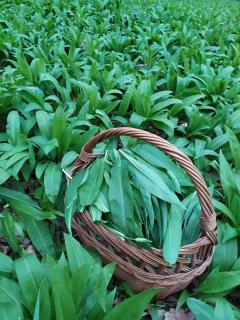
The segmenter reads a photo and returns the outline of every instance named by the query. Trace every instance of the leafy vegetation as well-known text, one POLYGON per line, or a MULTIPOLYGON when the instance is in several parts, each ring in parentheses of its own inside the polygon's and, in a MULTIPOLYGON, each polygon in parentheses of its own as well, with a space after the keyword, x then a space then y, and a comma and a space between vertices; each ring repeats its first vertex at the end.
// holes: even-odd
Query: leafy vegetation
POLYGON ((0 278, 0 292, 1 302, 0 313, 3 319, 50 319, 54 318, 59 319, 101 319, 105 320, 118 319, 125 317, 128 319, 139 319, 145 308, 153 296, 156 294, 157 290, 153 289, 127 299, 113 308, 112 307, 115 296, 116 290, 107 291, 107 287, 115 267, 114 265, 108 265, 104 267, 85 250, 81 246, 78 242, 71 237, 66 235, 65 240, 67 259, 64 253, 62 253, 60 259, 56 260, 48 255, 40 262, 35 255, 31 254, 24 255, 13 262, 10 258, 1 253, 1 264, 0 269, 3 274, 0 278))
POLYGON ((71 233, 72 216, 74 211, 83 212, 86 206, 91 214, 92 220, 96 223, 101 223, 115 231, 122 237, 137 244, 147 247, 163 248, 164 259, 172 265, 176 262, 181 244, 190 244, 197 240, 200 233, 200 207, 196 192, 190 180, 184 176, 184 171, 159 150, 148 144, 133 143, 132 139, 128 139, 128 144, 135 145, 131 148, 123 147, 118 150, 111 141, 112 149, 109 149, 109 143, 102 143, 102 147, 105 147, 105 156, 97 159, 89 166, 76 174, 70 182, 66 192, 65 213, 66 223, 71 233), (159 169, 151 165, 152 159, 159 169), (177 192, 182 200, 177 197, 177 192))
MULTIPOLYGON (((116 126, 125 125, 145 129, 158 134, 175 145, 191 158, 206 180, 214 200, 214 206, 218 215, 219 243, 216 248, 212 265, 200 281, 200 285, 192 291, 183 291, 179 299, 178 307, 188 305, 197 319, 219 319, 226 313, 229 319, 240 319, 236 294, 239 285, 240 181, 240 69, 239 2, 234 0, 213 1, 205 2, 196 0, 166 1, 74 0, 67 1, 59 0, 15 1, 2 0, 1 4, 0 21, 0 110, 1 114, 0 153, 0 189, 1 207, 0 222, 1 248, 8 256, 0 255, 1 278, 0 293, 0 310, 3 319, 16 319, 16 312, 35 319, 43 319, 49 316, 41 313, 41 307, 50 295, 52 317, 56 310, 60 319, 67 313, 75 319, 76 312, 85 312, 84 316, 88 319, 94 318, 94 312, 99 312, 99 319, 116 319, 124 311, 127 320, 127 300, 111 310, 115 293, 108 293, 106 289, 113 271, 113 266, 102 267, 96 262, 96 273, 92 272, 89 278, 81 278, 82 271, 72 269, 71 258, 61 255, 65 247, 62 235, 70 225, 72 217, 79 204, 77 200, 66 197, 68 205, 64 207, 64 195, 66 188, 66 180, 62 170, 69 172, 83 145, 98 132, 116 126), (80 305, 86 291, 77 295, 73 284, 81 287, 84 280, 88 289, 94 291, 94 285, 100 287, 90 304, 85 309, 80 305), (106 272, 108 281, 98 285, 98 274, 106 272), (31 272, 37 275, 34 284, 28 279, 31 272), (1 288, 8 288, 14 296, 8 296, 1 288), (29 275, 24 264, 29 264, 29 275)), ((132 158, 129 149, 134 153, 134 161, 144 157, 155 169, 164 171, 165 180, 171 183, 170 191, 178 194, 181 189, 187 197, 192 187, 184 184, 185 177, 177 166, 165 159, 163 155, 146 159, 146 150, 141 146, 123 138, 121 142, 128 150, 121 150, 121 162, 112 163, 111 178, 120 183, 121 179, 125 180, 124 164, 132 158)), ((87 181, 82 173, 75 176, 71 183, 72 188, 86 195, 80 202, 83 207, 96 201, 96 193, 88 192, 88 188, 102 181, 102 162, 115 155, 109 151, 107 158, 103 157, 89 169, 87 181)), ((195 236, 194 227, 199 210, 193 193, 188 209, 189 219, 183 226, 183 243, 190 243, 195 236)), ((139 310, 143 310, 153 293, 151 292, 132 300, 142 306, 139 310)), ((131 211, 131 186, 126 186, 129 193, 121 205, 131 211)), ((115 211, 114 192, 110 182, 109 191, 111 213, 115 211)), ((99 220, 99 209, 95 204, 90 212, 99 220)), ((102 153, 105 145, 99 145, 96 152, 102 153)), ((161 210, 165 210, 164 199, 160 198, 161 210)), ((114 142, 110 141, 107 148, 113 150, 114 142)), ((136 314, 128 317, 138 319, 142 315, 136 314)), ((143 201, 149 201, 147 190, 143 201)), ((126 226, 126 220, 115 223, 126 226)), ((144 178, 139 175, 135 182, 144 178)), ((169 261, 175 257, 165 256, 169 261)), ((101 206, 106 205, 101 197, 101 206)), ((142 171, 133 166, 132 170, 142 171)), ((128 224, 128 228, 136 227, 128 224)))

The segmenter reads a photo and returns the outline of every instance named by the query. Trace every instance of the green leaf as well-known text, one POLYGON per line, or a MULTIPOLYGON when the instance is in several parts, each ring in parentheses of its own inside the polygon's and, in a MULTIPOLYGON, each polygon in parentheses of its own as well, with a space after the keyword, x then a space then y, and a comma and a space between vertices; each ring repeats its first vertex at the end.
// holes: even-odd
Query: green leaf
POLYGON ((176 126, 176 124, 171 120, 166 117, 162 116, 155 116, 151 118, 151 121, 153 121, 154 126, 159 129, 163 131, 169 136, 173 136, 174 134, 174 130, 176 126))
POLYGON ((64 168, 72 164, 73 164, 73 163, 76 159, 78 157, 78 153, 77 153, 74 151, 70 151, 66 153, 63 157, 61 161, 61 168, 64 168))
POLYGON ((29 167, 24 166, 25 162, 28 160, 28 156, 25 156, 15 163, 14 166, 11 167, 11 172, 12 176, 16 179, 20 179, 19 178, 18 176, 20 169, 22 173, 24 177, 24 178, 26 182, 29 178, 29 167))
POLYGON ((43 211, 33 206, 20 201, 15 199, 9 201, 10 206, 17 214, 23 218, 28 219, 40 220, 49 219, 54 219, 55 217, 55 215, 53 213, 45 211, 43 211))
POLYGON ((237 238, 235 238, 230 240, 225 243, 219 243, 216 247, 214 254, 213 261, 213 268, 219 267, 220 272, 221 271, 226 271, 231 270, 232 266, 236 262, 238 254, 237 238))
MULTIPOLYGON (((67 118, 65 113, 62 107, 59 106, 55 112, 53 119, 53 138, 55 138, 58 140, 59 144, 60 148, 62 144, 62 138, 64 131, 66 127, 66 122, 67 118)), ((60 150, 62 149, 61 147, 60 150)))
POLYGON ((44 162, 38 162, 36 166, 35 171, 37 179, 39 179, 40 180, 43 174, 49 163, 48 161, 44 162))
POLYGON ((1 320, 15 320, 15 319, 19 320, 23 320, 23 316, 21 308, 15 304, 10 302, 5 302, 7 303, 1 303, 0 306, 0 310, 1 320))
POLYGON ((79 201, 82 207, 84 207, 90 205, 94 202, 98 195, 103 181, 104 167, 105 163, 105 159, 101 158, 96 160, 95 161, 89 169, 88 178, 87 176, 87 181, 79 187, 78 191, 79 197, 79 201))
POLYGON ((224 243, 232 239, 237 237, 239 234, 238 230, 230 225, 228 222, 219 220, 218 223, 218 235, 219 241, 220 243, 224 243))
MULTIPOLYGON (((89 267, 89 265, 85 265, 81 267, 80 267, 73 273, 72 274, 71 282, 72 292, 73 299, 76 306, 80 306, 83 305, 86 299, 86 296, 88 296, 90 291, 89 289, 90 285, 90 279, 95 265, 89 267)), ((79 308, 79 314, 83 310, 79 308)))
POLYGON ((142 125, 145 120, 146 122, 146 117, 143 116, 138 114, 135 112, 134 111, 131 115, 129 122, 129 125, 132 127, 141 127, 141 125, 142 125))
POLYGON ((2 168, 0 168, 0 185, 4 183, 4 182, 10 178, 11 174, 7 171, 2 168))
POLYGON ((232 309, 234 313, 234 315, 236 319, 237 320, 239 320, 240 318, 240 309, 235 306, 236 305, 230 304, 232 309))
POLYGON ((133 208, 133 194, 131 185, 130 180, 128 176, 128 169, 126 161, 122 160, 119 156, 111 170, 111 178, 109 188, 109 195, 110 217, 115 226, 122 232, 128 236, 131 237, 137 236, 136 231, 134 219, 133 208))
POLYGON ((38 204, 34 201, 33 201, 31 197, 21 192, 16 191, 8 188, 0 187, 0 198, 8 201, 13 200, 17 200, 26 204, 32 205, 33 206, 39 209, 40 208, 38 204))
MULTIPOLYGON (((196 192, 193 197, 187 205, 186 204, 187 209, 184 213, 184 224, 183 228, 182 245, 190 244, 197 240, 199 236, 200 232, 200 217, 201 209, 197 195, 196 196, 196 192)), ((188 198, 187 196, 184 200, 188 198)))
POLYGON ((19 115, 17 111, 10 111, 7 117, 7 132, 9 139, 9 143, 14 144, 12 145, 17 145, 18 141, 18 138, 20 134, 20 119, 19 115))
POLYGON ((13 273, 14 269, 13 266, 13 262, 10 257, 9 257, 3 253, 1 251, 0 253, 0 272, 13 273))
POLYGON ((71 225, 73 216, 77 210, 78 196, 78 188, 84 183, 85 183, 88 176, 88 171, 82 170, 81 171, 74 175, 69 184, 66 191, 65 200, 65 212, 64 210, 65 217, 65 221, 69 232, 71 235, 71 225))
POLYGON ((30 68, 34 77, 38 79, 41 73, 45 73, 46 71, 46 64, 44 60, 44 59, 35 58, 31 61, 30 68))
POLYGON ((222 152, 221 151, 219 156, 220 174, 220 178, 222 187, 224 192, 227 197, 229 202, 230 202, 235 192, 237 193, 238 191, 236 185, 236 181, 231 169, 231 168, 224 156, 222 152))
POLYGON ((240 144, 236 136, 231 129, 227 128, 226 129, 229 141, 231 151, 235 162, 236 168, 239 172, 240 168, 240 154, 239 152, 240 148, 240 144))
POLYGON ((55 248, 52 237, 51 236, 47 222, 43 221, 29 220, 25 220, 25 224, 28 235, 36 249, 37 249, 42 256, 50 255, 54 257, 55 255, 55 248))
POLYGON ((15 260, 15 267, 19 285, 23 294, 25 300, 32 315, 34 312, 35 305, 38 295, 40 286, 45 277, 44 269, 41 264, 35 256, 30 254, 15 260))
POLYGON ((105 111, 98 109, 96 111, 96 117, 98 117, 104 124, 107 129, 112 128, 113 126, 111 121, 108 115, 105 111))
POLYGON ((49 200, 53 203, 54 203, 58 195, 60 189, 62 177, 62 173, 59 165, 52 162, 47 166, 47 167, 44 174, 44 184, 45 192, 49 200))
POLYGON ((45 111, 41 110, 36 112, 36 116, 37 122, 41 135, 47 138, 51 138, 51 124, 50 120, 51 118, 49 114, 45 111))
POLYGON ((206 147, 208 150, 212 150, 215 151, 220 148, 228 142, 228 135, 226 134, 222 134, 212 139, 207 143, 206 147))
POLYGON ((64 129, 66 126, 66 115, 62 107, 60 105, 55 112, 54 114, 53 121, 53 138, 60 140, 64 129))
POLYGON ((9 159, 7 161, 6 165, 6 169, 7 169, 14 165, 19 161, 23 159, 28 159, 29 155, 27 152, 22 152, 18 153, 14 155, 9 159))
POLYGON ((240 269, 240 256, 235 262, 231 269, 233 271, 239 271, 240 269))
POLYGON ((123 116, 125 115, 127 111, 129 106, 135 90, 135 83, 132 83, 128 88, 121 100, 120 105, 119 103, 118 115, 123 116))
POLYGON ((41 320, 40 315, 40 293, 38 293, 37 299, 34 309, 33 320, 41 320))
POLYGON ((151 194, 142 189, 141 190, 141 194, 143 201, 144 205, 145 221, 146 231, 149 235, 149 232, 151 232, 154 225, 154 221, 155 215, 152 200, 151 194))
POLYGON ((89 265, 90 266, 94 263, 94 259, 93 258, 88 252, 88 251, 83 248, 78 241, 73 238, 72 236, 66 234, 64 235, 66 250, 70 269, 72 273, 76 272, 79 268, 85 265, 89 265))
POLYGON ((17 62, 17 66, 22 75, 27 79, 32 82, 32 75, 31 70, 27 61, 24 55, 19 52, 17 52, 16 55, 17 62))
POLYGON ((95 205, 91 205, 89 209, 90 215, 91 213, 91 218, 93 222, 101 221, 102 215, 102 211, 98 209, 95 205))
POLYGON ((159 113, 159 111, 160 111, 170 106, 170 105, 174 105, 175 104, 180 105, 178 104, 182 105, 182 101, 179 99, 171 98, 164 101, 161 101, 155 105, 154 106, 152 109, 152 112, 155 113, 159 113))
POLYGON ((190 296, 190 294, 188 290, 186 289, 184 289, 181 293, 178 300, 176 308, 178 310, 185 304, 187 300, 190 296))
POLYGON ((196 95, 192 95, 187 97, 182 100, 185 107, 186 106, 190 105, 204 98, 204 95, 202 94, 198 94, 196 95))
POLYGON ((136 179, 139 186, 140 186, 147 191, 165 201, 171 203, 175 204, 181 207, 182 205, 180 201, 174 193, 170 191, 170 190, 163 180, 158 172, 151 167, 146 165, 144 162, 141 162, 128 155, 127 153, 121 150, 120 149, 121 154, 123 154, 126 159, 133 165, 135 179, 136 179))
POLYGON ((168 224, 169 208, 169 207, 166 203, 161 200, 158 201, 158 202, 160 206, 161 215, 162 221, 162 239, 164 240, 166 236, 168 224))
MULTIPOLYGON (((232 213, 233 213, 235 220, 235 225, 239 226, 240 224, 240 217, 239 213, 240 201, 240 197, 239 192, 237 193, 235 193, 232 198, 230 203, 229 204, 229 208, 232 213)), ((239 186, 238 187, 239 189, 239 186)))
POLYGON ((70 127, 65 127, 61 137, 60 142, 59 157, 61 156, 68 151, 73 139, 73 131, 72 127, 68 126, 70 127))
POLYGON ((72 295, 71 295, 69 278, 66 272, 65 273, 65 268, 62 268, 59 264, 52 269, 51 276, 52 293, 53 295, 55 310, 56 319, 63 320, 69 319, 70 320, 75 320, 77 315, 77 312, 72 295))
POLYGON ((236 223, 236 220, 233 214, 228 208, 227 206, 215 199, 213 199, 213 202, 214 208, 218 210, 228 217, 233 223, 236 223))
POLYGON ((192 312, 196 319, 197 320, 213 320, 214 314, 214 308, 205 303, 200 300, 199 300, 192 298, 188 298, 187 300, 187 304, 189 308, 192 312))
MULTIPOLYGON (((20 152, 27 151, 28 149, 28 145, 26 144, 22 144, 16 146, 16 147, 6 144, 11 148, 5 152, 4 153, 1 157, 0 159, 3 160, 9 159, 11 157, 17 153, 22 153, 20 152)), ((3 150, 1 151, 6 151, 4 150, 3 150)))
POLYGON ((231 271, 227 272, 219 272, 209 276, 207 279, 202 282, 199 288, 199 292, 208 294, 224 292, 224 291, 229 290, 236 287, 240 284, 240 271, 231 271))
POLYGON ((47 156, 52 152, 56 150, 58 146, 58 141, 55 139, 48 140, 46 137, 40 136, 35 136, 31 138, 32 143, 33 143, 39 146, 46 156, 47 156))
POLYGON ((150 80, 142 80, 137 88, 134 92, 133 98, 132 99, 133 111, 134 111, 138 114, 147 117, 149 117, 151 110, 151 96, 152 92, 151 88, 151 84, 150 80))
POLYGON ((159 289, 150 289, 150 290, 137 294, 125 300, 114 307, 103 319, 104 320, 122 320, 120 319, 129 320, 140 320, 141 316, 142 316, 144 311, 148 304, 151 300, 159 291, 159 289))
POLYGON ((230 320, 234 320, 236 319, 234 315, 234 313, 229 302, 225 299, 218 299, 216 305, 216 307, 214 312, 214 316, 213 320, 220 320, 225 319, 230 320))
POLYGON ((182 227, 183 209, 179 208, 178 206, 172 205, 170 211, 168 219, 168 225, 166 234, 163 245, 163 256, 165 260, 166 261, 170 264, 174 264, 176 262, 181 244, 182 232, 182 227))
POLYGON ((34 169, 36 164, 36 160, 34 151, 33 144, 29 142, 29 169, 31 173, 34 169))
POLYGON ((115 264, 111 263, 102 268, 100 265, 95 265, 94 269, 94 274, 91 275, 90 284, 93 291, 93 295, 96 299, 98 303, 101 307, 104 312, 106 312, 107 306, 107 296, 108 292, 107 291, 107 287, 112 277, 113 273, 115 269, 115 264))
POLYGON ((14 281, 4 277, 0 277, 0 299, 1 303, 11 302, 12 303, 18 307, 21 311, 21 304, 23 304, 23 299, 20 288, 19 288, 18 284, 14 281))
POLYGON ((73 141, 76 146, 78 150, 82 148, 86 143, 88 141, 98 132, 99 128, 96 126, 92 126, 89 130, 83 133, 79 136, 78 132, 75 139, 72 139, 76 141, 73 141))
POLYGON ((107 198, 106 198, 104 193, 101 191, 100 191, 95 201, 94 202, 94 206, 95 206, 100 210, 103 212, 108 212, 110 211, 108 202, 107 198))
POLYGON ((138 143, 134 148, 132 148, 133 152, 137 154, 154 167, 161 169, 162 168, 172 172, 177 178, 178 176, 178 180, 183 179, 184 179, 184 175, 183 170, 179 167, 163 152, 157 148, 149 144, 138 143))
POLYGON ((16 235, 14 221, 12 217, 9 212, 5 211, 1 213, 3 214, 2 222, 2 227, 4 235, 6 238, 13 251, 19 253, 21 252, 21 249, 18 241, 16 235))
POLYGON ((53 306, 52 308, 49 292, 49 280, 47 279, 41 283, 41 286, 38 294, 40 305, 40 319, 46 320, 50 320, 51 318, 51 313, 55 312, 54 311, 53 306))

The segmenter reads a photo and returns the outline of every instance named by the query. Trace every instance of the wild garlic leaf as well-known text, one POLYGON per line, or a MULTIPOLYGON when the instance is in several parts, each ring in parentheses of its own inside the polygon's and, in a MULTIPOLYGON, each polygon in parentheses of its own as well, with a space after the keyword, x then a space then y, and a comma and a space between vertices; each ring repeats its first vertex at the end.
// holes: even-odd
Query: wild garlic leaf
POLYGON ((9 179, 11 175, 8 171, 3 169, 4 168, 0 168, 0 185, 2 184, 9 179))
POLYGON ((81 185, 85 183, 88 177, 88 170, 80 170, 82 171, 76 173, 70 181, 69 185, 67 187, 65 197, 65 209, 64 213, 65 217, 65 222, 67 226, 68 230, 68 231, 71 235, 71 225, 73 216, 77 210, 78 208, 78 190, 81 185))
POLYGON ((240 276, 240 272, 239 270, 237 271, 221 272, 217 272, 213 274, 208 276, 208 278, 203 281, 200 285, 198 290, 201 293, 211 294, 225 292, 223 291, 229 290, 240 285, 240 279, 239 274, 240 276))
POLYGON ((135 159, 122 150, 120 150, 121 154, 132 164, 131 169, 131 170, 138 185, 140 185, 147 191, 161 199, 167 202, 175 204, 181 207, 182 205, 180 201, 177 197, 167 186, 164 182, 160 175, 153 168, 135 159))
POLYGON ((16 234, 15 224, 14 220, 12 216, 9 211, 5 211, 2 213, 3 217, 1 219, 2 228, 4 236, 7 240, 12 250, 17 253, 21 253, 21 248, 18 240, 16 234))
POLYGON ((216 307, 214 313, 214 319, 212 320, 219 320, 223 319, 234 320, 236 319, 232 308, 230 303, 225 299, 224 298, 220 298, 217 300, 216 307))
POLYGON ((51 118, 50 114, 45 111, 41 110, 36 112, 36 116, 37 122, 41 135, 49 139, 51 138, 51 129, 52 131, 51 124, 51 118))
POLYGON ((16 273, 21 290, 27 305, 32 315, 34 313, 35 303, 37 299, 39 290, 42 282, 45 278, 45 274, 44 269, 42 265, 34 254, 29 254, 18 259, 14 262, 16 273))
POLYGON ((19 115, 17 111, 10 111, 7 117, 7 132, 9 140, 9 144, 10 143, 14 145, 17 145, 19 136, 20 134, 20 119, 19 115))
POLYGON ((214 314, 214 308, 211 306, 200 300, 193 298, 188 298, 187 301, 187 305, 197 320, 213 320, 214 314))
POLYGON ((229 204, 235 192, 237 193, 238 191, 236 185, 236 180, 234 176, 230 166, 222 152, 220 152, 219 159, 220 178, 222 187, 224 192, 227 197, 229 204))
POLYGON ((30 220, 26 220, 25 224, 27 233, 33 244, 37 250, 41 255, 42 256, 51 255, 49 256, 55 257, 55 248, 53 240, 50 232, 49 227, 46 221, 40 221, 32 220, 28 219, 30 220))
POLYGON ((151 289, 146 291, 145 291, 131 297, 127 299, 123 302, 119 304, 108 313, 103 319, 104 320, 120 320, 123 318, 126 320, 136 320, 140 319, 140 318, 148 304, 154 296, 158 293, 159 289, 151 289))
POLYGON ((10 257, 5 254, 1 252, 0 253, 0 272, 13 273, 14 270, 13 265, 13 261, 10 257))
POLYGON ((226 127, 226 131, 228 136, 230 147, 234 160, 236 168, 239 172, 240 168, 240 154, 239 156, 240 145, 239 141, 234 133, 231 129, 227 128, 226 127))
POLYGON ((133 193, 132 188, 128 174, 127 162, 118 157, 114 165, 111 170, 111 178, 109 188, 109 196, 110 216, 111 220, 116 227, 122 232, 128 236, 134 237, 135 233, 135 226, 133 208, 133 193))
POLYGON ((62 172, 59 165, 55 163, 51 162, 50 162, 45 170, 44 175, 44 186, 45 192, 49 200, 53 203, 54 203, 59 193, 61 184, 62 176, 62 172))
POLYGON ((87 181, 79 187, 78 191, 79 197, 79 202, 82 207, 85 207, 92 204, 96 199, 100 191, 101 185, 102 185, 104 172, 105 160, 104 158, 96 159, 89 169, 88 178, 87 176, 87 181))
POLYGON ((168 262, 171 265, 175 263, 177 259, 179 251, 181 245, 182 231, 182 227, 183 209, 178 206, 174 205, 171 205, 171 208, 169 213, 167 230, 166 233, 164 240, 163 247, 163 254, 164 260, 168 262))

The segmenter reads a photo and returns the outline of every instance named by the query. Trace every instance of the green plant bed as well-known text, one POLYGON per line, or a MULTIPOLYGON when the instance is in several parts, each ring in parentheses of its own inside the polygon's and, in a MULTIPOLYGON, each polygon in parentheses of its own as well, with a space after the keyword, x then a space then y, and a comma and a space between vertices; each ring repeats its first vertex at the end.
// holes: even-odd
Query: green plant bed
MULTIPOLYGON (((62 168, 69 174, 81 149, 91 137, 107 129, 120 126, 128 126, 153 132, 175 145, 189 157, 202 174, 212 196, 218 219, 218 240, 212 264, 204 275, 190 288, 182 293, 178 301, 178 308, 191 309, 196 319, 239 319, 239 302, 236 298, 239 284, 240 177, 240 72, 239 1, 231 0, 195 1, 191 0, 169 1, 159 1, 69 0, 8 1, 4 0, 0 4, 0 144, 0 250, 14 261, 33 259, 39 266, 50 257, 62 268, 66 263, 61 254, 65 249, 63 234, 68 231, 71 214, 65 214, 64 196, 67 184, 62 168), (30 258, 26 255, 29 251, 35 255, 30 258)), ((182 203, 193 191, 191 186, 178 186, 179 178, 175 169, 161 169, 161 177, 182 203)), ((123 234, 136 243, 136 238, 144 238, 146 246, 150 240, 156 247, 164 247, 164 241, 157 236, 152 238, 147 228, 138 233, 129 225, 130 231, 122 230, 123 234)), ((9 307, 12 302, 10 297, 5 295, 0 287, 0 318, 14 319, 16 308, 9 307)), ((18 298, 23 296, 18 276, 12 268, 7 274, 1 275, 0 283, 14 282, 11 292, 16 292, 18 298)), ((30 305, 25 299, 20 298, 18 307, 31 317, 42 301, 37 298, 30 305)), ((149 307, 144 315, 155 320, 159 309, 169 309, 169 301, 160 301, 149 307)), ((112 154, 104 154, 108 166, 113 171, 110 180, 118 174, 112 154)), ((120 288, 117 297, 127 297, 131 290, 120 288)), ((189 221, 190 235, 195 236, 196 221, 189 221)), ((9 260, 1 255, 0 260, 4 268, 8 268, 9 260)), ((139 195, 140 216, 144 215, 141 201, 149 201, 139 195)), ((99 218, 99 211, 92 205, 92 218, 99 218)), ((159 225, 154 218, 153 229, 158 235, 159 225)), ((100 210, 104 213, 100 219, 108 219, 108 210, 100 210)), ((148 159, 135 152, 133 157, 143 157, 148 167, 148 159)), ((182 243, 189 243, 193 240, 182 237, 182 243)), ((121 152, 121 164, 128 161, 121 152)), ((58 300, 59 308, 64 307, 64 301, 58 300)), ((133 152, 134 145, 126 147, 133 152)), ((177 297, 171 307, 176 307, 177 297)), ((40 312, 39 319, 46 319, 40 312)))

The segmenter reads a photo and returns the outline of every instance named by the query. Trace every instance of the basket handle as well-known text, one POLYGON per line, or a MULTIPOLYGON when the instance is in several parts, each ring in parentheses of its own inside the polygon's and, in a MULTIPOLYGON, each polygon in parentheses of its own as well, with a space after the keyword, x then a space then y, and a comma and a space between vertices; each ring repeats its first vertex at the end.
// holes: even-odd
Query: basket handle
POLYGON ((111 137, 115 137, 123 135, 128 136, 146 141, 162 150, 179 164, 189 175, 196 189, 201 208, 201 216, 200 218, 201 222, 200 227, 213 244, 217 244, 217 233, 216 216, 211 199, 209 191, 205 182, 199 171, 193 164, 191 160, 173 145, 164 139, 154 134, 139 129, 127 127, 119 127, 117 128, 113 128, 100 133, 90 139, 82 149, 79 156, 75 162, 71 175, 75 174, 79 169, 86 167, 94 156, 91 152, 97 144, 101 141, 111 137))

